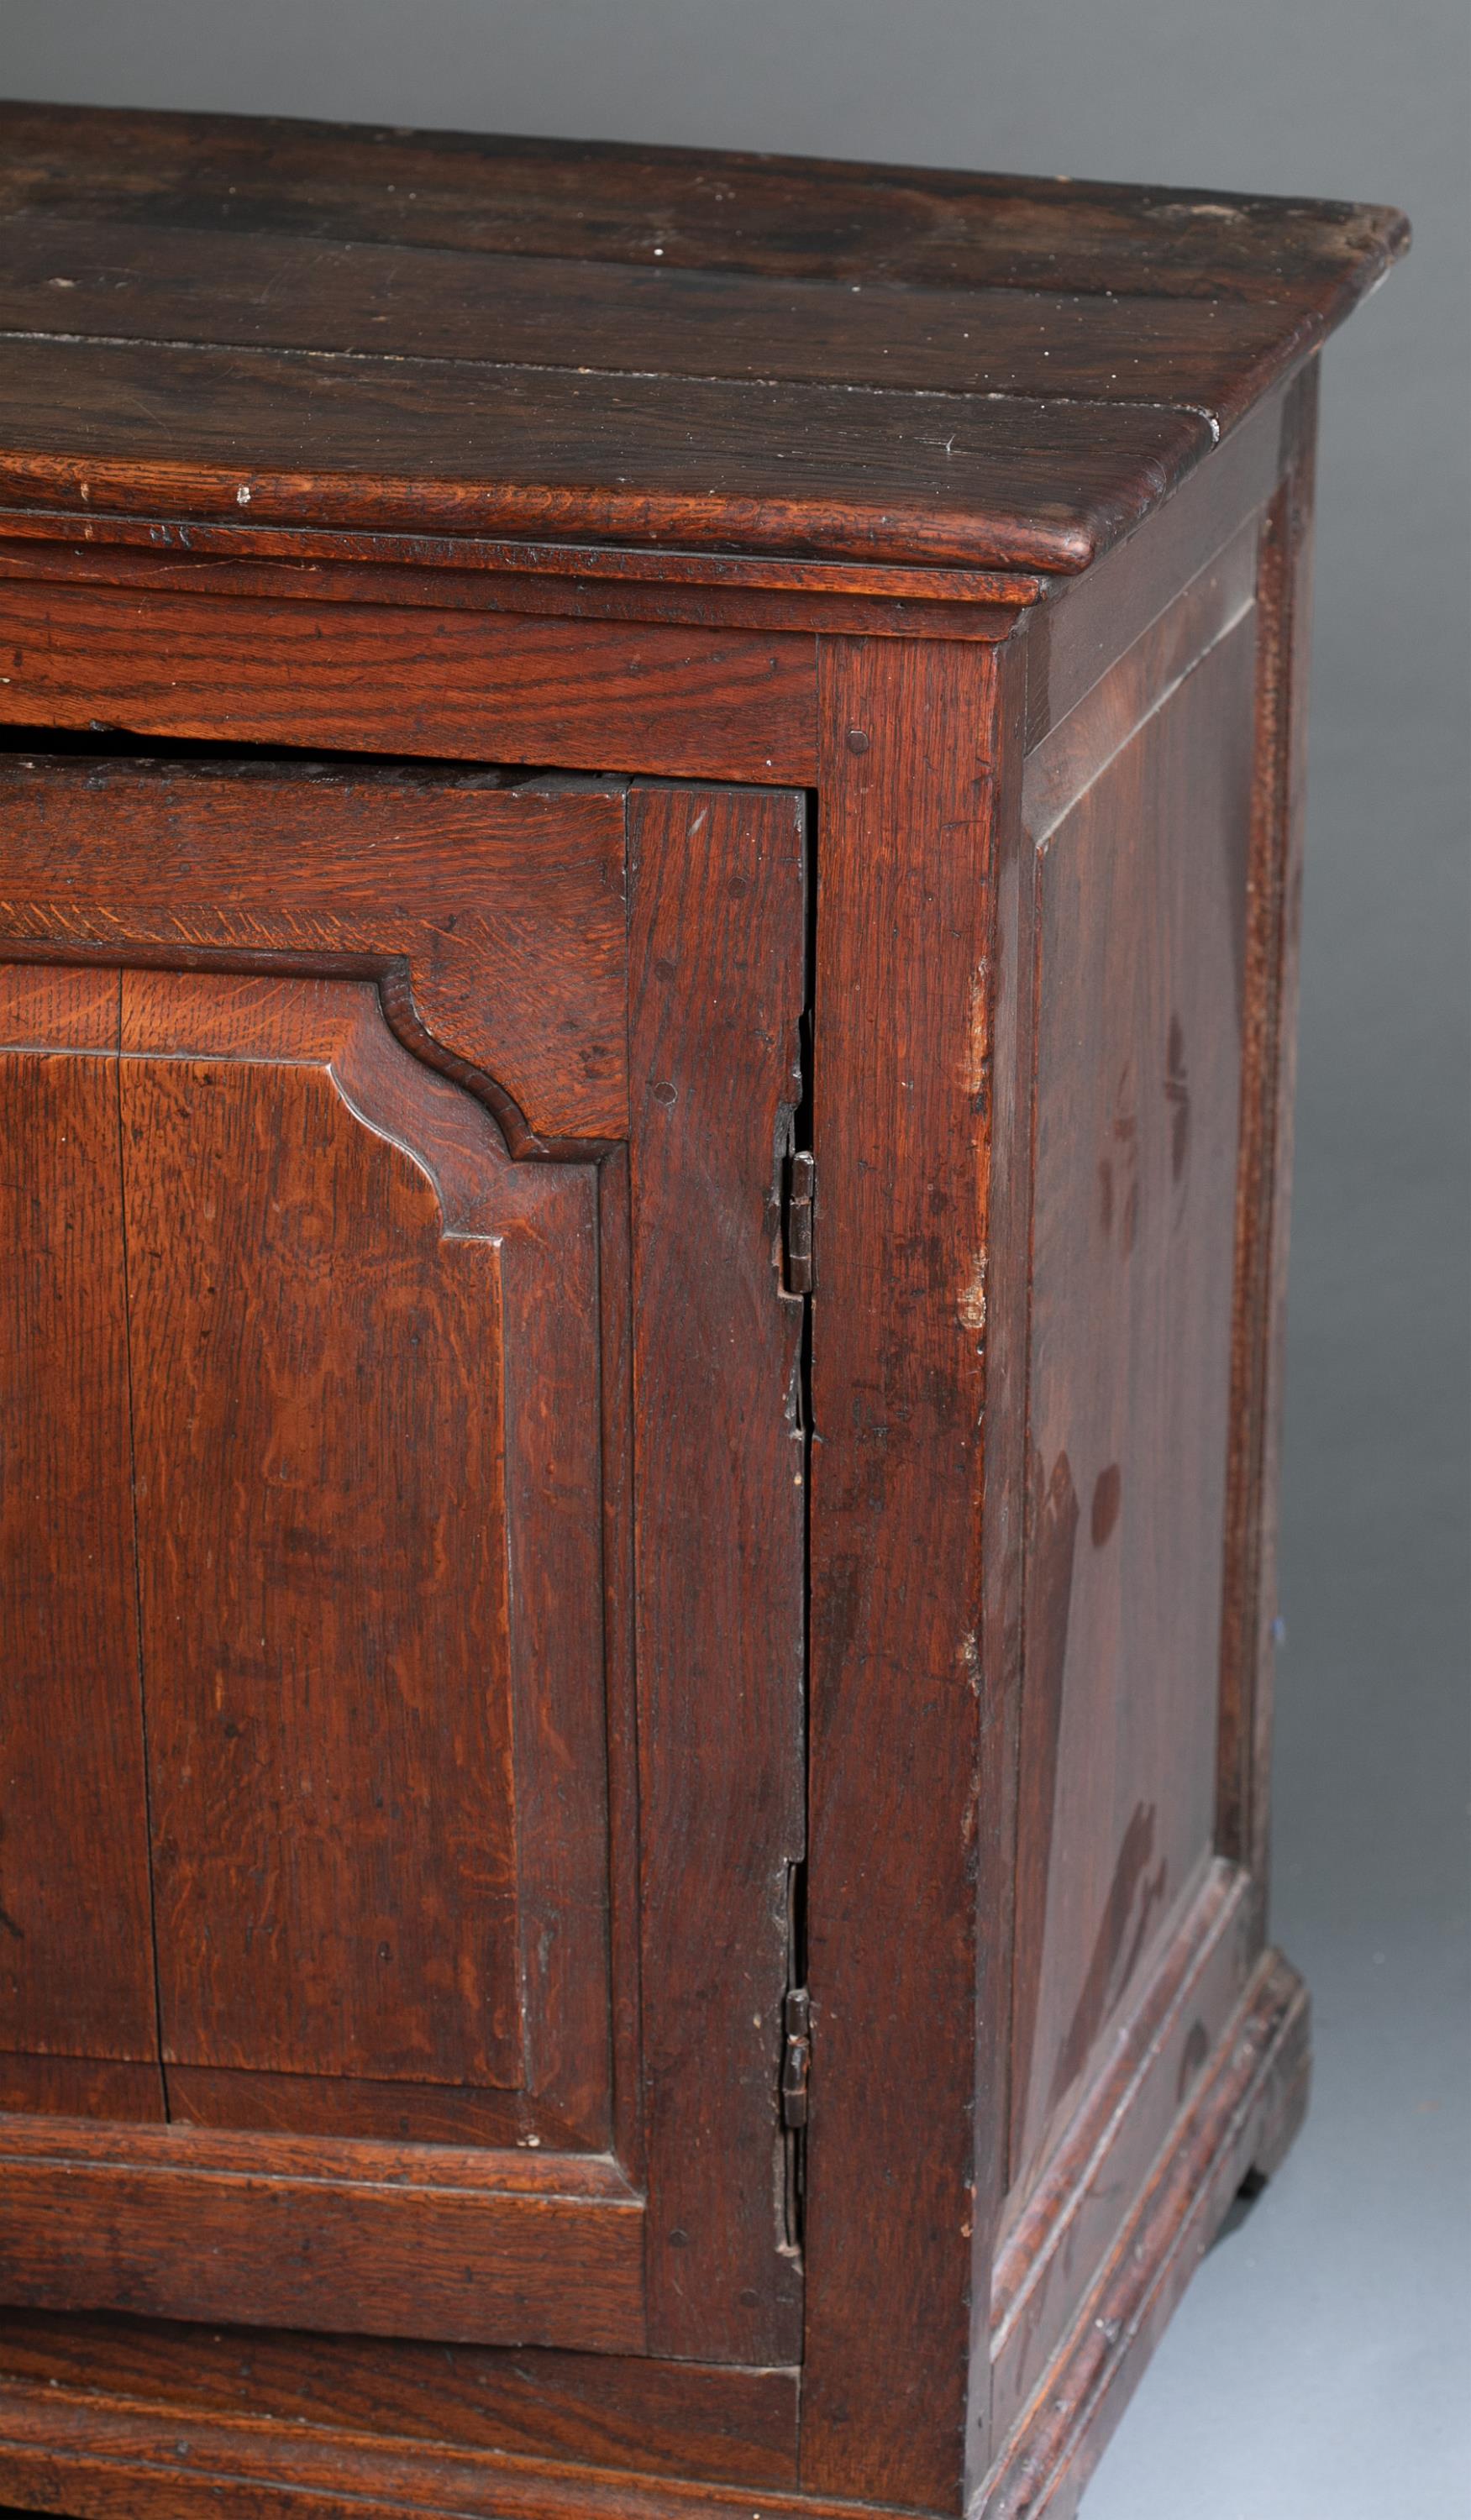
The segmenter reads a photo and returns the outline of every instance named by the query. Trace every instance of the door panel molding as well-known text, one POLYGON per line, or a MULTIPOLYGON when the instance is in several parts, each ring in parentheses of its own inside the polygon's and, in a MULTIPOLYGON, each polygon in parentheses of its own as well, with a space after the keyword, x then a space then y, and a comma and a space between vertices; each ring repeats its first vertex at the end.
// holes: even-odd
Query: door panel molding
POLYGON ((511 788, 467 773, 357 770, 309 775, 302 765, 92 761, 0 755, 0 823, 4 835, 0 936, 7 954, 34 945, 50 957, 158 961, 168 968, 236 967, 379 978, 387 1022, 407 1048, 490 1102, 513 1153, 534 1159, 570 1142, 620 1140, 628 1131, 623 796, 617 784, 545 782, 511 788))
MULTIPOLYGON (((153 1413, 189 1409, 186 1328, 270 1192, 276 1122, 214 1166, 237 1182, 211 1249, 169 1254, 210 1180, 192 1134, 212 1095, 292 1111, 283 1146, 357 1148, 338 1204, 353 1230, 388 1196, 439 1251, 493 1254, 505 1366, 502 1401, 516 1821, 514 1961, 519 2028, 498 2091, 484 2056, 426 2082, 407 2049, 374 2070, 372 2042, 311 2072, 314 2033, 270 2054, 171 2038, 123 2084, 99 2042, 61 2079, 49 2056, 0 2058, 0 2257, 13 2303, 771 2365, 799 2356, 803 2270, 785 2219, 778 2099, 788 1875, 804 1850, 800 1304, 782 1294, 773 1203, 776 1157, 793 1107, 804 985, 804 802, 777 791, 408 784, 438 889, 420 939, 390 933, 357 855, 398 800, 379 773, 249 775, 236 797, 222 766, 0 762, 0 1068, 110 1067, 122 1159, 160 1171, 128 1240, 134 1294, 161 1340, 153 1413), (487 809, 503 817, 502 906, 521 884, 520 976, 494 1004, 501 964, 485 942, 467 1012, 429 1032, 423 984, 487 809), (174 1116, 128 1148, 126 1119, 171 1076, 174 1116), (462 1058, 503 1028, 509 1085, 462 1058), (208 861, 208 920, 184 907, 176 879, 208 861), (640 878, 627 939, 622 873, 627 824, 640 878), (307 867, 324 797, 337 839, 307 867), (619 1106, 594 1053, 614 1034, 619 1106), (605 951, 604 896, 616 902, 617 952, 605 951), (69 848, 79 879, 57 904, 69 848), (537 953, 551 977, 533 1005, 537 953)), ((461 1448, 447 1425, 433 1443, 451 1484, 461 1448)), ((386 1291, 402 1231, 368 1270, 386 1291)))

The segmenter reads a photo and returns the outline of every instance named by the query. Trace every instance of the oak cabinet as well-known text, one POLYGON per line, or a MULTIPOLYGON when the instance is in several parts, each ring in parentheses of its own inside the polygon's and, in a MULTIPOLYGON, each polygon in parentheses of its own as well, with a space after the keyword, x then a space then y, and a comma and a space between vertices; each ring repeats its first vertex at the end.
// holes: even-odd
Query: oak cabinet
POLYGON ((1242 2182, 1276 2163, 1306 2098, 1306 1999, 1265 1931, 1265 1779, 1315 346, 1406 241, 1395 213, 738 159, 15 107, 0 114, 0 2494, 59 2512, 477 2510, 550 2520, 892 2508, 1005 2520, 1069 2510, 1159 2324, 1242 2182))
POLYGON ((683 2348, 775 2362, 796 2351, 797 2272, 774 2206, 789 1873, 802 1863, 801 1496, 786 1410, 803 1311, 778 1267, 784 1138, 796 1101, 805 927, 803 800, 788 793, 386 772, 11 757, 0 771, 8 904, 0 1026, 11 1277, 6 1649, 13 1774, 7 1831, 6 2105, 48 2114, 6 2173, 11 2300, 453 2339, 628 2350, 646 2344, 646 2224, 677 2228, 693 2292, 674 2322, 683 2348), (665 2051, 653 2127, 629 2106, 640 2064, 622 2033, 642 1946, 644 2039, 665 2051), (696 2001, 704 2052, 683 2053, 696 2001), (630 1897, 610 1940, 611 1884, 630 1897))

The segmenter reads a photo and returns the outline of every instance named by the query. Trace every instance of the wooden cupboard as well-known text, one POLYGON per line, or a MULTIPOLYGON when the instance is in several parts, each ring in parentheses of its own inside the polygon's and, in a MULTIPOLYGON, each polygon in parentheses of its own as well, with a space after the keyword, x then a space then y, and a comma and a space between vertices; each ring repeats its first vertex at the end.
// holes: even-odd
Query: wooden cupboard
POLYGON ((1268 1684, 1316 347, 1406 242, 1395 212, 762 159, 15 106, 0 115, 0 2494, 78 2515, 490 2510, 519 2520, 889 2509, 1063 2520, 1178 2290, 1242 2183, 1275 2165, 1306 2097, 1306 1999, 1265 1933, 1268 1684))

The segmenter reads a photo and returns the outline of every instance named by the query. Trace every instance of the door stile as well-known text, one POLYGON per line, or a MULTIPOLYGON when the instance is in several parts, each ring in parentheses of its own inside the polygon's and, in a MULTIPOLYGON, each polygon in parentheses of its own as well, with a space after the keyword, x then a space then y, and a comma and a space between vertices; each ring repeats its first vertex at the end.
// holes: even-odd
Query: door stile
POLYGON ((644 1914, 643 1983, 648 2199, 647 2272, 649 2351, 753 2364, 796 2362, 801 2353, 802 2274, 786 2241, 785 2151, 779 2109, 788 1960, 788 1870, 804 1857, 804 1490, 791 1437, 799 1417, 802 1309, 782 1291, 778 1219, 780 1166, 800 1094, 800 1023, 805 994, 805 812, 795 793, 648 786, 630 794, 630 1099, 632 1118, 638 1634, 644 1914))

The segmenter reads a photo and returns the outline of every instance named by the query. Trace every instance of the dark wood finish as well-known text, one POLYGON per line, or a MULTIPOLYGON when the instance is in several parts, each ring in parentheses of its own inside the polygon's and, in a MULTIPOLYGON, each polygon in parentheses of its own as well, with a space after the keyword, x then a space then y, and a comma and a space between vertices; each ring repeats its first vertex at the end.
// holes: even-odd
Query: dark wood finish
POLYGON ((803 2482, 814 2491, 948 2509, 959 2489, 964 2451, 971 2275, 979 1796, 985 1704, 975 1608, 982 1595, 979 1503, 985 1350, 991 929, 998 759, 1019 657, 970 648, 832 642, 825 648, 822 859, 818 900, 816 1128, 823 1168, 814 1353, 811 1985, 815 2007, 803 2482), (880 2051, 897 2069, 874 2077, 880 2051))
POLYGON ((1396 212, 737 158, 320 128, 152 115, 83 117, 10 108, 0 208, 21 213, 1 481, 9 501, 222 516, 245 502, 259 518, 620 538, 1076 570, 1128 531, 1254 397, 1313 347, 1407 242, 1396 212), (272 321, 273 289, 299 308, 272 321), (878 313, 851 300, 877 287, 878 313))
MULTIPOLYGON (((0 217, 0 331, 52 332, 64 285, 67 333, 88 338, 148 338, 218 347, 346 353, 362 357, 538 366, 562 363, 569 335, 577 337, 580 374, 650 374, 1050 399, 1061 367, 1098 402, 1188 400, 1221 423, 1240 416, 1297 347, 1277 300, 1152 293, 1155 273, 1142 256, 1136 289, 1085 294, 1047 287, 917 284, 890 275, 863 283, 636 260, 587 261, 538 250, 478 252, 185 223, 122 229, 115 219, 29 212, 0 217)), ((1317 337, 1312 316, 1298 323, 1303 346, 1317 337)))
POLYGON ((18 103, 7 108, 5 205, 34 213, 134 220, 146 229, 195 223, 219 236, 239 229, 489 252, 646 263, 656 243, 674 265, 915 286, 1057 288, 1061 261, 1072 289, 1311 304, 1327 321, 1372 287, 1386 250, 1403 249, 1407 234, 1402 214, 1348 204, 713 152, 192 114, 123 112, 18 103))
POLYGON ((1146 2354, 1248 2175, 1270 2177, 1292 2140, 1306 2109, 1309 2079, 1309 2014, 1302 1983, 1278 1955, 1269 1953, 1212 2053, 1212 2072, 1175 2122, 1169 2147, 1154 2164, 1038 2392, 982 2490, 985 2520, 1067 2520, 1141 2371, 1146 2354))
MULTIPOLYGON (((763 560, 722 553, 658 554, 610 546, 540 545, 396 534, 333 535, 300 528, 167 527, 129 518, 88 518, 82 542, 54 539, 76 532, 75 520, 54 514, 6 512, 0 536, 0 579, 271 599, 651 622, 777 631, 820 630, 997 640, 1010 633, 1019 607, 1038 603, 1051 581, 1023 573, 890 567, 875 563, 763 560)), ((671 724, 662 737, 675 770, 677 743, 698 773, 710 774, 721 722, 708 727, 671 724)), ((738 701, 746 661, 738 650, 731 659, 736 708, 727 710, 727 744, 739 733, 738 701)), ((803 657, 800 644, 784 640, 777 657, 785 681, 803 657)), ((792 733, 776 732, 779 744, 801 741, 800 686, 792 683, 792 733)), ((713 710, 720 687, 716 678, 705 703, 713 710)), ((691 670, 700 661, 698 648, 686 655, 691 670)), ((564 694, 557 724, 569 722, 564 694)), ((535 687, 518 704, 534 706, 535 687)))
POLYGON ((469 2452, 549 2457, 767 2489, 795 2486, 799 2373, 792 2369, 749 2369, 611 2355, 436 2347, 239 2328, 225 2330, 120 2318, 67 2319, 51 2314, 0 2314, 0 2371, 6 2379, 168 2406, 178 2417, 237 2414, 317 2426, 338 2425, 369 2437, 434 2443, 469 2452))
POLYGON ((324 2145, 302 2142, 293 2170, 264 2137, 223 2136, 196 2168, 197 2141, 184 2127, 119 2130, 54 2119, 30 2135, 24 2117, 0 2123, 0 2207, 7 2300, 45 2309, 85 2308, 100 2301, 145 2315, 209 2321, 246 2315, 263 2322, 395 2336, 407 2323, 420 2334, 468 2342, 488 2333, 594 2350, 636 2351, 643 2343, 643 2208, 631 2195, 532 2194, 494 2185, 499 2155, 483 2155, 491 2175, 479 2177, 477 2156, 421 2148, 435 2183, 416 2188, 365 2150, 332 2178, 324 2145))
POLYGON ((1029 627, 1028 752, 1074 710, 1126 651, 1174 605, 1180 593, 1239 535, 1250 518, 1265 510, 1281 477, 1286 406, 1281 393, 1271 395, 1162 510, 1150 532, 1122 545, 1083 580, 1053 593, 1029 627))
POLYGON ((1215 1710, 1225 1536, 1232 1243, 1239 1108, 1240 1012, 1251 780, 1253 628, 1248 618, 1216 644, 1048 835, 1039 852, 1028 1565, 1013 2029, 1012 2180, 1030 2163, 1157 1935, 1209 1858, 1214 1835, 1215 1710))
MULTIPOLYGON (((149 1779, 111 1764, 106 1818, 128 1817, 144 1914, 123 1943, 137 2018, 110 2030, 114 2061, 159 2059, 162 2093, 131 2113, 128 2083, 16 2076, 18 2105, 49 2116, 0 2171, 13 2299, 626 2350, 644 2345, 645 2200, 610 2171, 581 2204, 576 2152, 610 2142, 614 2053, 628 2082, 616 2117, 648 2180, 656 2319, 681 2353, 780 2362, 798 2350, 801 2283, 774 2182, 787 1870, 802 1855, 802 1495, 791 1479, 791 1390, 802 1320, 774 1264, 771 1194, 803 1008, 805 835, 801 799, 720 790, 639 791, 633 938, 625 940, 623 784, 20 756, 8 761, 0 943, 37 960, 3 968, 16 1090, 87 1091, 104 1123, 48 1192, 83 1309, 64 1352, 86 1357, 92 1317, 117 1324, 110 1418, 132 1505, 105 1509, 137 1543, 123 1594, 127 1710, 149 1779), (628 1372, 645 1436, 637 1458, 642 1878, 632 1863, 626 1647, 604 1652, 604 1545, 620 1553, 628 1372), (418 2199, 395 2198, 360 2144, 449 2145, 418 2199), (125 2122, 77 2157, 55 2117, 69 2095, 81 2114, 168 2115, 161 2152, 125 2122), (698 1909, 677 1885, 691 1868, 721 1909, 728 1962, 710 1984, 698 1909), (539 1138, 484 1059, 516 1069, 542 1044, 518 1081, 537 1116, 589 1124, 590 1138, 539 1138), (609 1844, 608 1711, 624 1741, 620 1850, 609 1844), (610 1124, 630 1139, 634 1176, 614 1164, 603 1194, 593 1163, 610 1124), (733 1339, 741 1358, 719 1445, 696 1396, 721 1404, 733 1339), (513 2176, 507 2143, 544 2149, 540 2194, 513 2176), (721 1680, 745 1636, 739 1719, 729 1722, 721 1680), (682 1289, 698 1281, 707 1310, 678 1338, 682 1289), (635 1979, 613 2008, 609 1930, 635 1979), (787 1639, 773 1652, 766 1622, 785 1590, 787 1639), (640 2010, 631 1901, 652 1993, 640 2010), (206 2244, 186 2268, 173 2235, 188 2227, 206 2244), (698 904, 719 913, 697 957, 698 904)), ((25 1206, 12 1238, 51 1292, 58 1256, 25 1206)), ((87 1633, 111 1629, 106 1567, 71 1587, 87 1633)), ((81 2055, 108 2049, 109 2024, 74 2002, 61 2016, 81 2055)), ((9 2044, 46 2055, 51 2026, 15 2003, 9 2044)), ((26 1516, 18 1598, 49 1537, 26 1516)), ((64 1842, 106 1901, 98 1848, 64 1842)), ((59 1792, 51 1736, 30 1805, 59 1792)), ((50 1372, 22 1422, 46 1429, 50 1372)), ((47 1115, 60 1161, 72 1110, 47 1115)))
POLYGON ((56 2055, 0 2054, 0 2110, 8 2113, 114 2118, 146 2123, 160 2121, 167 2115, 161 2071, 158 2064, 56 2055))
POLYGON ((46 584, 6 587, 7 676, 0 683, 0 724, 109 727, 164 738, 538 762, 597 770, 646 770, 777 784, 806 781, 814 763, 815 680, 812 639, 649 627, 613 652, 591 626, 556 619, 425 616, 419 608, 332 607, 274 602, 231 606, 204 597, 86 587, 69 594, 46 584))
POLYGON ((121 933, 138 960, 267 956, 378 969, 389 1023, 450 1072, 459 1064, 493 1082, 490 1102, 513 1152, 533 1152, 537 1140, 615 1138, 627 1132, 623 799, 615 788, 546 786, 465 772, 302 770, 294 764, 174 765, 142 761, 58 762, 0 757, 7 899, 0 906, 0 939, 66 939, 85 954, 106 951, 121 933))
MULTIPOLYGON (((362 2074, 316 2074, 181 2064, 170 2058, 167 2073, 167 2115, 179 2124, 270 2132, 322 2133, 392 2142, 420 2141, 456 2147, 470 2143, 501 2149, 524 2140, 533 2122, 558 2149, 577 2149, 587 2142, 587 2130, 557 2116, 543 2104, 530 2112, 519 2090, 456 2086, 405 2077, 380 2081, 362 2074)), ((132 2109, 112 2109, 106 2114, 132 2117, 132 2109)))
POLYGON ((777 1149, 797 1098, 805 942, 805 828, 800 800, 691 788, 636 791, 630 811, 633 1136, 633 1391, 640 1459, 652 1469, 636 1511, 636 1651, 640 1682, 645 1906, 642 1983, 660 2000, 646 2022, 646 2165, 657 2208, 648 2225, 649 2348, 677 2357, 702 2350, 734 2362, 795 2362, 801 2348, 801 2266, 790 2248, 781 2190, 782 2143, 772 2112, 782 2053, 781 1999, 788 1977, 788 1879, 803 1855, 804 1487, 797 1392, 803 1305, 782 1294, 772 1213, 777 1149), (731 1149, 724 1173, 708 1166, 707 1148, 731 1149))
POLYGON ((998 2441, 1012 2433, 1073 2324, 1092 2275, 1116 2234, 1121 2199, 1137 2197, 1170 2137, 1172 2126, 1215 2053, 1213 2025, 1230 2018, 1251 1976, 1255 1951, 1250 1885, 1240 1870, 1217 1859, 1126 2016, 1104 2070, 1084 2096, 996 2251, 991 2306, 992 2423, 998 2441))
POLYGON ((1034 848, 1042 848, 1152 716, 1166 705, 1202 657, 1249 612, 1256 599, 1260 527, 1254 517, 1187 584, 1028 753, 1024 771, 1023 814, 1034 848))
POLYGON ((1281 1418, 1307 729, 1307 676, 1311 619, 1312 511, 1316 432, 1316 369, 1302 379, 1284 417, 1285 472, 1263 524, 1258 581, 1259 633, 1249 905, 1245 943, 1242 1136, 1237 1217, 1236 1306, 1232 1343, 1232 1438, 1227 1486, 1227 1545, 1223 1614, 1219 1838, 1223 1850, 1247 1867, 1265 1907, 1268 1859, 1276 1517, 1281 1418))
POLYGON ((1065 2520, 1171 2306, 1245 2174, 1273 2169, 1307 2099, 1307 2003, 1266 1936, 1267 1753, 1316 347, 1408 242, 1398 213, 1320 203, 688 153, 18 106, 0 124, 0 1102, 7 1127, 0 1846, 0 2497, 105 2520, 499 2511, 532 2520, 674 2520, 678 2513, 1065 2520))
POLYGON ((0 504, 229 518, 245 506, 263 521, 664 542, 695 547, 740 542, 761 551, 1074 571, 1126 533, 1212 444, 1211 424, 1195 412, 1136 403, 1088 406, 1019 397, 980 400, 969 427, 964 403, 826 388, 621 376, 605 398, 573 374, 478 366, 469 394, 461 370, 314 356, 308 366, 278 353, 180 347, 161 360, 156 343, 99 344, 21 337, 7 345, 6 442, 0 446, 0 504), (639 486, 612 474, 612 432, 629 433, 641 450, 639 486), (307 460, 324 401, 336 409, 330 472, 307 460), (772 444, 789 457, 773 483, 772 444), (719 488, 708 486, 717 446, 719 488))
POLYGON ((41 1061, 0 1056, 0 1122, 7 1150, 0 1205, 13 1294, 0 1371, 6 1463, 0 1498, 0 1640, 5 1671, 5 1822, 0 1844, 0 2048, 48 2056, 144 2065, 156 2055, 128 1415, 127 1317, 123 1268, 116 1050, 119 991, 116 973, 0 974, 0 1028, 61 1039, 77 1055, 41 1061), (66 1742, 67 1801, 58 1800, 57 1742, 66 1742), (91 1914, 84 1969, 78 1970, 77 1919, 91 1914), (37 1529, 66 1540, 38 1561, 37 1529))

